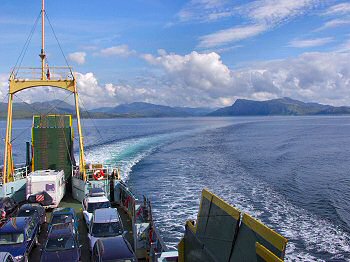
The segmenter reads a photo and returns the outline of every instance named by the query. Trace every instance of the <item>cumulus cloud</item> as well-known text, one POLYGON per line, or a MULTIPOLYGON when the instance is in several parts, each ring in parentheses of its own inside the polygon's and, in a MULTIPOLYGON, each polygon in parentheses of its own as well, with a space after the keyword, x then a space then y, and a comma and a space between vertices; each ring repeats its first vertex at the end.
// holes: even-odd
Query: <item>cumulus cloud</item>
MULTIPOLYGON (((197 106, 215 107, 231 105, 237 98, 264 100, 286 96, 304 101, 312 101, 335 105, 348 105, 350 101, 350 69, 349 65, 350 57, 349 51, 323 53, 319 52, 313 52, 305 53, 294 58, 253 63, 244 68, 232 70, 222 61, 220 55, 214 52, 208 53, 193 52, 183 55, 169 53, 164 50, 159 50, 157 55, 145 54, 141 57, 155 69, 136 77, 131 82, 123 83, 100 83, 94 73, 76 73, 80 95, 86 108, 110 106, 118 104, 140 101, 173 106, 197 106)), ((30 96, 22 95, 22 100, 32 99, 31 102, 42 98, 37 90, 28 90, 30 96)), ((6 86, 8 79, 4 77, 0 79, 0 84, 6 86)), ((48 97, 55 97, 48 88, 48 97)))
POLYGON ((74 62, 81 65, 85 63, 86 61, 86 55, 88 55, 84 52, 73 52, 75 53, 70 53, 68 56, 69 59, 74 62))
POLYGON ((136 54, 136 51, 134 50, 130 50, 128 46, 129 45, 122 45, 114 46, 107 48, 103 49, 98 53, 101 55, 106 57, 113 56, 127 57, 131 55, 136 54))
MULTIPOLYGON (((144 59, 149 63, 164 70, 163 85, 172 88, 176 87, 180 98, 188 97, 192 99, 184 99, 182 105, 222 106, 232 102, 237 98, 246 98, 262 100, 286 96, 307 101, 314 101, 338 105, 343 105, 349 103, 350 71, 348 64, 350 53, 339 53, 335 52, 329 53, 305 53, 295 58, 254 64, 249 67, 238 70, 231 70, 222 62, 220 56, 216 53, 202 54, 195 52, 185 55, 170 54, 162 52, 159 56, 145 55, 144 59)), ((177 96, 173 95, 175 101, 177 96)))
POLYGON ((320 38, 308 39, 300 40, 296 39, 290 42, 289 45, 290 47, 303 48, 313 47, 320 46, 324 45, 333 41, 333 38, 331 37, 326 37, 324 38, 320 38))

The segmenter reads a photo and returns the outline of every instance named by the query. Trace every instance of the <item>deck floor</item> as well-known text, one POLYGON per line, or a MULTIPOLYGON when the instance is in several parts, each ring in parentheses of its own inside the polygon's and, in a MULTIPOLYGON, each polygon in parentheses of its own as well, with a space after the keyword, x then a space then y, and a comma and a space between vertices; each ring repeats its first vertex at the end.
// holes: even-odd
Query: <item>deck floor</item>
MULTIPOLYGON (((82 245, 81 250, 81 261, 87 262, 91 261, 90 254, 88 247, 88 243, 87 228, 84 220, 83 219, 82 211, 82 207, 81 203, 74 199, 70 196, 66 195, 61 202, 59 206, 62 207, 71 207, 75 209, 77 216, 79 220, 79 237, 80 245, 82 245)), ((29 262, 35 262, 40 261, 41 252, 41 248, 45 243, 47 236, 47 231, 48 225, 46 222, 42 227, 41 232, 39 236, 39 245, 33 249, 29 257, 29 262)), ((133 246, 132 228, 131 221, 126 212, 122 209, 117 207, 116 205, 111 205, 117 208, 120 214, 124 227, 128 232, 126 237, 130 244, 133 246)), ((51 215, 52 210, 47 210, 46 215, 48 223, 50 221, 51 215)))

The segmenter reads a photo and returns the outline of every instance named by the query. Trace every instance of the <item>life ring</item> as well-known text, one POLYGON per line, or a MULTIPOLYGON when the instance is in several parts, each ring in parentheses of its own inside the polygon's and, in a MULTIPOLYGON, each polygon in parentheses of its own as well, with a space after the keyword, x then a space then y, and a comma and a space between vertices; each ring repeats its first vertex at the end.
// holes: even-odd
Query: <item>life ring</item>
POLYGON ((105 176, 105 175, 102 169, 99 169, 95 171, 93 175, 93 176, 95 180, 100 180, 104 178, 105 176))

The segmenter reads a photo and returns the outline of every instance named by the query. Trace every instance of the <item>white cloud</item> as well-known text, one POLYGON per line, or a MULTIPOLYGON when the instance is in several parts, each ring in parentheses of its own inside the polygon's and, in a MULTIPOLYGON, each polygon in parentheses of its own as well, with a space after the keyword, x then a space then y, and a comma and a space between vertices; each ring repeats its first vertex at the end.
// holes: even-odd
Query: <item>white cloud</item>
POLYGON ((8 75, 2 74, 0 74, 0 97, 1 101, 0 102, 4 100, 5 96, 6 93, 7 95, 8 89, 8 75))
POLYGON ((128 46, 129 45, 123 45, 113 46, 108 48, 102 49, 99 53, 100 55, 108 57, 113 56, 127 57, 136 53, 136 51, 134 50, 130 50, 128 46))
MULTIPOLYGON (((135 77, 133 81, 123 84, 113 83, 101 84, 93 73, 76 73, 80 96, 87 108, 107 106, 113 106, 117 104, 139 101, 175 106, 202 106, 213 107, 230 105, 238 98, 255 99, 262 100, 287 96, 304 101, 312 101, 336 105, 348 105, 350 101, 350 69, 349 65, 350 55, 349 49, 342 52, 335 52, 323 53, 319 52, 305 53, 297 57, 280 60, 275 60, 250 64, 244 68, 233 70, 223 63, 219 54, 214 52, 208 53, 193 52, 183 55, 169 53, 164 50, 159 50, 157 55, 146 54, 142 56, 149 64, 155 67, 154 74, 149 70, 145 75, 135 77)), ((42 100, 42 90, 30 89, 26 94, 21 95, 22 100, 29 101, 42 100)), ((60 93, 67 95, 64 91, 48 89, 47 96, 51 99, 60 93)), ((0 84, 6 87, 8 79, 4 77, 0 79, 0 84)))
POLYGON ((337 4, 330 7, 322 14, 324 15, 339 15, 346 14, 350 13, 350 3, 344 3, 337 4))
MULTIPOLYGON (((222 30, 203 36, 199 38, 199 47, 209 47, 220 46, 235 42, 258 35, 273 28, 289 21, 294 18, 316 8, 321 1, 319 0, 296 0, 292 1, 288 0, 260 0, 238 6, 234 6, 229 2, 228 7, 223 11, 219 11, 224 15, 219 15, 215 16, 215 10, 206 11, 208 12, 218 19, 222 17, 238 15, 245 20, 245 25, 240 25, 222 30)), ((203 13, 203 11, 198 11, 199 17, 203 16, 208 18, 208 14, 203 13)), ((193 13, 188 18, 196 17, 193 13)))
POLYGON ((88 55, 84 52, 73 52, 75 53, 70 53, 68 56, 69 59, 74 62, 81 65, 85 63, 86 61, 86 55, 88 55))
POLYGON ((350 25, 350 18, 336 18, 338 19, 333 19, 329 21, 327 21, 324 25, 314 31, 319 31, 331 28, 334 28, 342 26, 350 25))
POLYGON ((290 47, 303 48, 313 47, 320 46, 324 45, 333 41, 333 38, 331 37, 324 37, 326 38, 322 38, 308 39, 300 40, 296 39, 290 42, 289 45, 290 47))
POLYGON ((326 53, 315 52, 311 53, 305 53, 295 58, 253 64, 246 68, 238 70, 230 70, 221 60, 219 55, 215 53, 203 54, 193 52, 187 55, 167 54, 156 56, 148 55, 144 57, 147 62, 162 69, 164 74, 158 84, 162 85, 159 102, 170 101, 172 105, 202 106, 224 106, 238 98, 243 98, 263 100, 287 96, 305 101, 313 101, 336 105, 345 105, 350 103, 350 70, 348 63, 350 56, 350 52, 336 53, 338 52, 326 53))
POLYGON ((226 0, 190 0, 184 7, 177 15, 177 18, 182 22, 196 21, 203 22, 213 21, 217 20, 221 18, 232 16, 232 11, 226 5, 230 2, 226 0))
POLYGON ((207 35, 200 37, 200 40, 199 47, 205 47, 203 48, 214 47, 219 46, 227 43, 231 43, 235 42, 251 37, 255 36, 265 31, 267 26, 263 25, 250 25, 248 26, 234 27, 229 29, 221 30, 217 32, 207 35))

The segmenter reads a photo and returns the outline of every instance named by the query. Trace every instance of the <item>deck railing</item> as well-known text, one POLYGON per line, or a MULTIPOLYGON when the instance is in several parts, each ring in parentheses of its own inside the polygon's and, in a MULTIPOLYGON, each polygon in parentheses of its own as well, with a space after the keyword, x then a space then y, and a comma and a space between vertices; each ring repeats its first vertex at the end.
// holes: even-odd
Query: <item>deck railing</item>
MULTIPOLYGON (((22 68, 18 68, 13 71, 13 75, 15 80, 37 80, 41 79, 42 75, 42 70, 41 68, 33 67, 20 67, 22 68)), ((72 80, 73 78, 72 72, 72 68, 70 67, 46 67, 45 70, 45 75, 48 80, 72 80)))
MULTIPOLYGON (((29 167, 24 164, 21 164, 17 166, 19 167, 14 168, 13 173, 13 177, 12 179, 11 177, 9 182, 15 181, 26 178, 26 175, 27 177, 29 171, 29 167)), ((3 167, 1 167, 0 176, 0 185, 4 184, 3 183, 3 167)))

